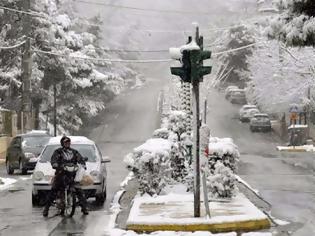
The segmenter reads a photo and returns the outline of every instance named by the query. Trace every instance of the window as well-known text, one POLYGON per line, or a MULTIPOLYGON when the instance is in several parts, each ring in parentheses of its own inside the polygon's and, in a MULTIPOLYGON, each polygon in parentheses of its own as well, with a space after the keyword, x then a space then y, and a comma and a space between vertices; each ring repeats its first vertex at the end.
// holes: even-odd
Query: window
MULTIPOLYGON (((86 144, 72 144, 71 147, 72 148, 77 150, 83 157, 87 157, 88 158, 88 162, 95 162, 100 159, 100 156, 95 146, 94 145, 86 144)), ((40 162, 50 162, 51 160, 51 156, 52 156, 54 151, 58 148, 60 148, 60 145, 47 145, 43 152, 41 156, 40 162)))

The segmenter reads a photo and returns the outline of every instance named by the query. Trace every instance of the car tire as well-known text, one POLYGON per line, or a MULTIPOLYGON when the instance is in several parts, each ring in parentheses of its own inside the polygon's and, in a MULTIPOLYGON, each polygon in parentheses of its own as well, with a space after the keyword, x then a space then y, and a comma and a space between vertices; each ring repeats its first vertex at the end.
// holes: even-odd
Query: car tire
POLYGON ((27 169, 23 167, 23 163, 21 160, 19 163, 19 168, 21 172, 22 175, 26 175, 27 173, 27 169))
POLYGON ((8 175, 12 175, 14 172, 14 170, 10 164, 10 162, 8 159, 6 162, 6 170, 8 175))
POLYGON ((35 206, 39 206, 40 204, 40 200, 39 195, 34 195, 32 192, 32 205, 35 206))
POLYGON ((251 132, 255 132, 255 130, 251 125, 250 128, 251 132))
POLYGON ((104 191, 104 192, 101 193, 96 195, 95 200, 96 204, 99 205, 103 205, 105 201, 107 196, 106 189, 106 187, 104 191))

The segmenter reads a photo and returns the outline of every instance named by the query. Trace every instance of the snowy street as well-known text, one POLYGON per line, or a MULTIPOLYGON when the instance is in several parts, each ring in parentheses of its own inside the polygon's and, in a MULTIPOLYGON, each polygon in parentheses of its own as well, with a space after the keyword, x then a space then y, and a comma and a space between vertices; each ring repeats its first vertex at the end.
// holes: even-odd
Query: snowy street
POLYGON ((292 151, 296 145, 315 145, 315 4, 310 0, 91 0, 1 0, 0 7, 0 236, 61 236, 65 235, 108 236, 136 236, 141 234, 126 229, 145 232, 141 235, 186 236, 213 236, 209 231, 222 233, 216 236, 315 236, 315 152, 295 152, 277 151, 277 145, 292 151), (88 199, 86 210, 84 199, 77 196, 80 200, 73 217, 60 216, 54 202, 47 215, 40 204, 41 191, 50 189, 52 179, 57 182, 54 172, 47 173, 38 167, 40 163, 69 174, 65 164, 72 164, 72 173, 65 196, 58 194, 60 210, 64 211, 73 191, 74 182, 81 185, 92 198, 88 199), (92 151, 81 155, 70 147, 70 138, 48 147, 52 136, 84 136, 77 140, 88 140, 92 151), (58 145, 60 149, 55 165, 50 166, 51 158, 58 145), (85 173, 80 180, 74 181, 74 174, 78 169, 85 173), (201 210, 196 204, 197 189, 201 189, 201 210), (203 114, 205 99, 207 103, 206 126, 203 114), (40 190, 31 196, 34 182, 40 190), (28 143, 25 137, 29 134, 35 141, 28 143), (210 217, 207 203, 215 213, 210 217), (45 161, 44 152, 51 151, 45 161), (226 218, 231 227, 224 225, 226 218), (196 176, 201 172, 201 182, 196 176), (260 219, 264 224, 255 225, 260 219), (83 177, 89 181, 84 185, 83 177))
POLYGON ((293 223, 285 232, 294 231, 294 235, 303 236, 308 236, 310 232, 315 232, 314 224, 315 218, 315 186, 314 165, 303 165, 303 163, 314 163, 315 159, 313 153, 283 153, 276 150, 276 146, 281 143, 277 136, 273 134, 259 133, 251 133, 247 123, 241 123, 238 119, 238 114, 239 106, 232 105, 223 98, 223 94, 219 94, 216 90, 210 90, 208 98, 209 109, 208 116, 208 121, 212 135, 220 137, 231 137, 238 146, 241 154, 238 173, 251 187, 259 191, 259 194, 272 205, 271 214, 273 217, 293 223))

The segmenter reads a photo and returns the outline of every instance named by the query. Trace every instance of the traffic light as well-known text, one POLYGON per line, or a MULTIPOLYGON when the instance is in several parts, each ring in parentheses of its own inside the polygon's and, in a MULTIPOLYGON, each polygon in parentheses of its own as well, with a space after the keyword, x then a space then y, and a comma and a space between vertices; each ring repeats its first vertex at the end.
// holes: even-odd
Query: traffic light
POLYGON ((182 66, 180 67, 171 67, 171 74, 178 76, 182 79, 183 82, 191 82, 191 66, 190 51, 185 50, 182 52, 182 56, 181 60, 182 66))
POLYGON ((194 62, 193 68, 192 70, 194 71, 192 80, 197 82, 202 82, 203 80, 203 76, 211 73, 212 67, 210 66, 205 66, 203 65, 203 61, 211 58, 211 51, 204 51, 198 50, 200 51, 192 51, 191 59, 193 64, 194 62))

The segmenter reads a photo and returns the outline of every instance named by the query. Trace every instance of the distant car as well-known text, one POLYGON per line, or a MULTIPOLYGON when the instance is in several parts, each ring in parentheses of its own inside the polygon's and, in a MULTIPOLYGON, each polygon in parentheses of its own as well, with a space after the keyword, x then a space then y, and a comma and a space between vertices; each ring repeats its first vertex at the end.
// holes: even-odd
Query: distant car
POLYGON ((251 118, 250 123, 250 130, 253 132, 257 131, 261 131, 266 132, 271 131, 271 122, 269 118, 268 114, 258 113, 260 114, 255 114, 253 118, 251 118))
POLYGON ((229 97, 231 93, 232 90, 239 89, 237 86, 228 86, 225 91, 225 98, 228 99, 229 99, 229 97))
POLYGON ((51 137, 46 131, 36 130, 31 131, 25 134, 18 135, 13 138, 6 152, 6 170, 9 175, 13 174, 16 169, 20 170, 22 174, 27 174, 27 170, 32 170, 34 169, 39 156, 42 150, 47 143, 51 137))
POLYGON ((257 114, 261 112, 256 108, 249 108, 251 109, 247 109, 240 113, 240 121, 243 122, 249 122, 251 118, 253 118, 255 114, 257 114))
POLYGON ((243 105, 247 103, 246 98, 245 90, 243 89, 233 89, 232 91, 231 89, 230 95, 228 99, 232 104, 239 104, 243 105))
MULTIPOLYGON (((87 168, 86 173, 92 177, 94 184, 87 186, 77 186, 84 190, 86 198, 95 197, 97 204, 103 204, 106 199, 107 175, 106 167, 105 163, 110 162, 110 161, 107 157, 103 157, 100 151, 96 145, 93 141, 85 137, 81 136, 70 136, 71 140, 71 147, 79 151, 82 156, 87 158, 86 165, 87 168)), ((51 165, 51 157, 54 151, 58 148, 60 148, 60 141, 61 137, 52 137, 42 152, 36 165, 32 178, 33 182, 32 195, 32 201, 33 205, 40 205, 44 203, 47 198, 47 194, 51 189, 51 181, 54 175, 55 171, 51 165)))
POLYGON ((243 105, 241 109, 239 111, 239 115, 241 116, 243 112, 249 109, 258 109, 256 105, 246 104, 247 105, 243 105))

